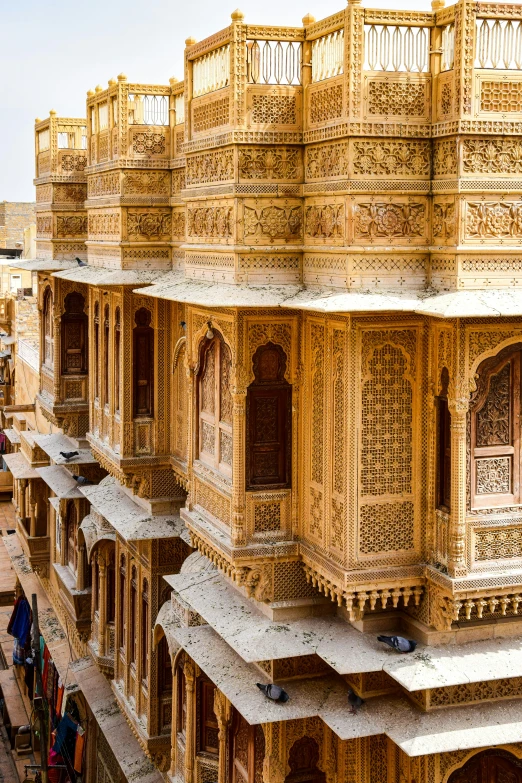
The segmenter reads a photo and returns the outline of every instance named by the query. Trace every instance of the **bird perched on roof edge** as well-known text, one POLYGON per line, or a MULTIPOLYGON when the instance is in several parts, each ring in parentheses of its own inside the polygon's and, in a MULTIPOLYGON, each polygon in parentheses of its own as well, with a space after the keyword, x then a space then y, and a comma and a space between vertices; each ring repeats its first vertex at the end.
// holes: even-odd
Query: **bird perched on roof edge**
POLYGON ((60 451, 60 455, 67 461, 73 458, 74 457, 79 455, 79 452, 77 451, 66 452, 60 451))
POLYGON ((73 475, 72 477, 78 484, 79 485, 83 486, 92 484, 94 482, 92 482, 87 478, 83 476, 79 475, 80 476, 73 475))
POLYGON ((387 636, 381 635, 377 637, 378 641, 382 642, 397 651, 403 653, 413 652, 417 646, 417 642, 413 640, 409 640, 400 636, 387 636))
POLYGON ((365 701, 354 692, 353 690, 349 689, 348 692, 348 700, 351 706, 350 712, 353 714, 357 714, 358 709, 364 705, 365 701))
POLYGON ((280 703, 284 703, 288 701, 290 697, 284 689, 274 684, 266 684, 256 683, 257 687, 264 693, 267 698, 280 703))

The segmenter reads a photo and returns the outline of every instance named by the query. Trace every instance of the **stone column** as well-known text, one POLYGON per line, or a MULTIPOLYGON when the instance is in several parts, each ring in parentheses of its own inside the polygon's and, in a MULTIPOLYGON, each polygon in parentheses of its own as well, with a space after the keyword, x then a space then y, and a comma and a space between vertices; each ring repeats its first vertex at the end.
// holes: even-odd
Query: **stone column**
POLYGON ((193 661, 187 658, 185 662, 184 671, 186 690, 186 719, 187 723, 186 727, 185 764, 185 783, 193 783, 194 762, 195 754, 196 707, 195 688, 196 680, 195 667, 193 661))
POLYGON ((245 443, 246 411, 246 391, 234 389, 232 393, 233 417, 233 474, 231 534, 233 545, 238 546, 246 543, 245 516, 245 443))
POLYGON ((20 479, 20 488, 19 511, 19 515, 21 520, 25 525, 26 511, 26 495, 27 479, 20 479))
POLYGON ((106 577, 106 565, 104 557, 100 557, 98 562, 99 576, 99 637, 98 641, 99 647, 99 654, 101 657, 105 656, 106 644, 106 620, 107 614, 106 577))
POLYGON ((86 548, 84 544, 80 544, 78 548, 78 556, 77 579, 77 589, 82 591, 85 590, 85 581, 86 583, 85 574, 85 566, 86 548))
POLYGON ((173 778, 176 773, 177 763, 176 765, 177 749, 177 737, 178 727, 177 723, 179 706, 178 705, 179 683, 178 684, 179 669, 176 665, 177 656, 172 654, 171 653, 172 676, 173 688, 171 710, 172 708, 171 719, 171 762, 169 772, 169 777, 173 778))
POLYGON ((36 529, 36 513, 35 480, 29 480, 29 498, 30 520, 30 536, 33 537, 37 536, 36 529))
POLYGON ((218 725, 219 757, 218 764, 218 783, 226 783, 227 775, 227 745, 228 733, 231 717, 231 707, 230 703, 223 694, 216 687, 214 697, 214 711, 217 719, 218 725))
POLYGON ((66 516, 67 511, 66 502, 60 504, 60 531, 61 565, 67 565, 67 539, 66 516))
POLYGON ((449 401, 449 407, 451 415, 451 495, 448 549, 449 575, 453 577, 465 576, 467 573, 465 547, 466 543, 466 493, 467 479, 466 475, 467 457, 467 404, 460 401, 449 401))
MULTIPOLYGON (((98 586, 96 580, 96 573, 97 553, 95 553, 92 558, 91 565, 92 576, 91 579, 92 584, 91 607, 91 616, 92 624, 94 624, 95 616, 95 610, 97 599, 97 594, 98 586)), ((98 600, 99 603, 99 597, 98 600)))

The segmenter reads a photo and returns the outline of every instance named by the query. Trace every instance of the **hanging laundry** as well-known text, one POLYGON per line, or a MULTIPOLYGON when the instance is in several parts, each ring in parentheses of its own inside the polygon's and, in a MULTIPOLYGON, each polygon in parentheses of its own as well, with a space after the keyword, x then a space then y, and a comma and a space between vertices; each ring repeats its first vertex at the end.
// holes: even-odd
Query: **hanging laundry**
POLYGON ((19 596, 16 600, 14 606, 9 622, 7 628, 7 633, 11 635, 12 626, 17 614, 19 606, 22 600, 25 600, 23 596, 19 596))
POLYGON ((83 753, 85 741, 85 730, 80 726, 78 726, 74 758, 74 770, 78 773, 82 772, 83 757, 83 753))
POLYGON ((16 602, 8 627, 8 633, 12 636, 20 640, 24 644, 30 632, 32 620, 31 608, 26 598, 24 596, 16 602))
POLYGON ((28 692, 29 699, 32 701, 33 697, 34 687, 34 674, 35 668, 34 659, 31 657, 26 657, 24 664, 24 681, 26 685, 28 692))
POLYGON ((64 692, 64 686, 62 681, 60 677, 58 684, 56 703, 55 708, 57 716, 60 716, 62 707, 64 692))

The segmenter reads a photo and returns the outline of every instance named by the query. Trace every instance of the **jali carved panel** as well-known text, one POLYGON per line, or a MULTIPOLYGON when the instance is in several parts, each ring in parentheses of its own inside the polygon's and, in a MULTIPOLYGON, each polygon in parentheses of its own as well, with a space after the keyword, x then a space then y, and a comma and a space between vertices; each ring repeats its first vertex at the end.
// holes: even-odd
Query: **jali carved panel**
POLYGON ((405 116, 413 118, 425 118, 427 113, 427 82, 409 82, 390 79, 369 79, 367 86, 367 114, 375 116, 405 116))

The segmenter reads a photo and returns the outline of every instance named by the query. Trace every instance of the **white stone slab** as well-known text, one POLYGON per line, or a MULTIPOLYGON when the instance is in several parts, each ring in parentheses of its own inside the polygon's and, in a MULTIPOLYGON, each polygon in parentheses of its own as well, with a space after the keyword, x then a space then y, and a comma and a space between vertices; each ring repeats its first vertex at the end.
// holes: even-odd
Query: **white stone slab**
POLYGON ((35 435, 34 439, 37 444, 50 458, 56 465, 91 464, 97 464, 97 460, 93 456, 90 449, 79 449, 73 440, 61 433, 46 435, 35 435), (78 455, 68 460, 63 457, 60 452, 67 452, 79 451, 78 455))
POLYGON ((3 458, 14 478, 19 480, 26 479, 40 478, 39 474, 36 471, 30 464, 22 452, 16 452, 18 453, 4 454, 3 458))
POLYGON ((11 444, 20 444, 20 436, 17 430, 11 428, 3 429, 4 434, 11 444))
POLYGON ((317 653, 334 669, 341 674, 356 673, 381 670, 388 657, 387 649, 373 637, 362 634, 341 619, 333 616, 314 617, 282 622, 273 622, 257 609, 254 602, 244 597, 219 574, 180 574, 164 577, 182 599, 190 604, 245 661, 250 662, 299 656, 317 653))
POLYGON ((57 277, 66 280, 94 285, 128 285, 151 284, 161 279, 167 273, 162 270, 126 270, 108 269, 100 267, 90 266, 77 266, 76 268, 53 273, 53 277, 57 277))
POLYGON ((49 271, 49 272, 78 267, 77 261, 67 260, 37 259, 26 259, 24 260, 13 261, 8 265, 13 268, 31 271, 49 271))
POLYGON ((144 509, 133 501, 121 488, 117 481, 111 477, 107 477, 99 485, 83 486, 80 489, 81 494, 86 497, 93 506, 114 528, 126 541, 143 540, 178 537, 183 527, 183 523, 177 514, 157 516, 152 516, 144 509))
POLYGON ((39 475, 40 475, 47 485, 55 494, 57 498, 74 499, 83 497, 78 488, 78 484, 73 478, 70 472, 64 467, 60 465, 54 465, 35 469, 39 475))
POLYGON ((377 641, 376 635, 359 632, 342 619, 334 616, 314 617, 274 623, 257 609, 254 601, 246 598, 219 573, 189 574, 182 573, 164 577, 179 596, 185 601, 247 662, 293 657, 316 653, 337 672, 342 675, 383 670, 409 691, 512 677, 522 676, 522 639, 502 638, 434 648, 419 644, 413 654, 403 655, 377 641))

